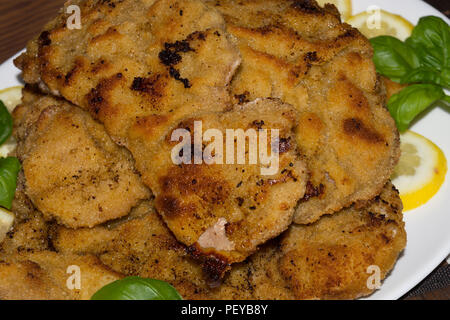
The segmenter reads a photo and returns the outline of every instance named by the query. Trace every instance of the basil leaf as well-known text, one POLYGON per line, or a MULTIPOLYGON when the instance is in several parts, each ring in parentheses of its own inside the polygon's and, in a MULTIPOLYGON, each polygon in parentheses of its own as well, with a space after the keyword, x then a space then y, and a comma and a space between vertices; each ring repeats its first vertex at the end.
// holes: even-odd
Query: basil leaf
POLYGON ((138 277, 128 277, 114 282, 113 282, 105 286, 92 296, 91 300, 182 300, 182 298, 176 290, 169 284, 163 281, 138 277))
POLYGON ((387 77, 396 82, 400 82, 403 77, 414 69, 420 67, 419 59, 413 51, 404 43, 396 38, 389 36, 381 36, 370 39, 370 41, 374 49, 374 53, 373 60, 375 64, 377 72, 387 77))
POLYGON ((407 130, 413 119, 439 99, 445 99, 445 94, 441 87, 430 84, 416 84, 407 87, 391 97, 388 103, 388 108, 392 116, 395 120, 398 128, 400 132, 407 130))
POLYGON ((441 73, 442 83, 443 81, 443 86, 447 88, 450 88, 450 66, 446 67, 444 67, 441 73))
POLYGON ((421 65, 426 67, 433 68, 440 71, 445 67, 450 67, 450 27, 442 18, 431 16, 420 18, 418 25, 414 28, 411 36, 406 41, 407 45, 414 49, 420 60, 421 65))
POLYGON ((441 73, 433 69, 425 67, 420 67, 409 72, 402 77, 400 82, 403 84, 418 83, 424 83, 435 84, 441 86, 446 86, 446 80, 441 73))
POLYGON ((8 110, 2 101, 0 101, 0 145, 7 141, 11 135, 12 132, 13 122, 12 118, 8 110))
POLYGON ((448 104, 450 104, 450 96, 446 95, 446 96, 442 98, 443 100, 444 101, 448 104))
POLYGON ((0 161, 0 206, 10 210, 12 205, 16 188, 17 180, 17 176, 19 172, 21 167, 20 163, 17 158, 11 157, 6 158, 1 158, 0 161))

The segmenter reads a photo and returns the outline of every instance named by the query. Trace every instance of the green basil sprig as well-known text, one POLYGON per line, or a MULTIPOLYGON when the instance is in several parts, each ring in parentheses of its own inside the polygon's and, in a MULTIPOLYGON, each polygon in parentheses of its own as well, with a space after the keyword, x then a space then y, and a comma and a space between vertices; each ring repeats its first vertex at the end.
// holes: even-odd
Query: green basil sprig
POLYGON ((411 123, 419 114, 439 100, 450 102, 450 97, 445 95, 443 89, 450 88, 450 27, 442 18, 431 16, 420 18, 418 25, 414 28, 411 36, 404 42, 390 36, 373 37, 370 41, 374 49, 374 55, 373 59, 377 72, 397 82, 404 84, 413 84, 392 97, 387 104, 400 132, 405 131, 411 123))
POLYGON ((0 145, 1 145, 8 140, 12 133, 13 121, 11 116, 8 110, 2 101, 0 99, 0 145))
POLYGON ((17 180, 17 176, 21 168, 20 163, 17 158, 11 157, 6 158, 0 158, 0 206, 10 210, 12 205, 16 188, 17 180))
MULTIPOLYGON (((448 71, 450 67, 450 27, 443 19, 433 16, 429 16, 420 19, 418 25, 413 30, 411 37, 406 40, 406 44, 414 50, 416 54, 420 59, 421 66, 441 72, 445 69, 448 71)), ((450 89, 450 84, 448 81, 445 86, 450 89)))
POLYGON ((444 98, 445 94, 441 87, 430 84, 415 84, 407 87, 398 93, 392 96, 388 103, 388 108, 395 121, 400 132, 407 130, 410 124, 416 116, 425 110, 436 101, 444 98))
POLYGON ((169 284, 163 281, 138 277, 128 277, 114 282, 113 282, 105 286, 92 296, 91 300, 182 300, 182 298, 178 292, 169 284))
POLYGON ((403 42, 396 38, 389 36, 380 36, 371 39, 370 41, 374 49, 374 55, 373 60, 376 66, 377 72, 397 82, 401 82, 403 77, 415 69, 420 67, 419 57, 403 42))

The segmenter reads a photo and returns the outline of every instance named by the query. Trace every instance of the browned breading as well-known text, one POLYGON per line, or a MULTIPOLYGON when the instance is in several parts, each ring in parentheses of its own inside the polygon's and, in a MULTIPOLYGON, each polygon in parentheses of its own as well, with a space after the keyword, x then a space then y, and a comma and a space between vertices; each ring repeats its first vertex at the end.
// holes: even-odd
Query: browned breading
MULTIPOLYGON (((107 131, 116 142, 125 146, 131 151, 144 182, 152 189, 157 187, 154 180, 155 157, 160 155, 160 146, 172 127, 187 116, 192 116, 201 111, 213 112, 221 111, 228 107, 229 97, 226 87, 240 60, 238 51, 225 30, 225 24, 220 14, 209 8, 201 0, 182 1, 130 1, 117 2, 114 8, 101 1, 79 1, 84 21, 82 30, 73 32, 64 26, 65 16, 61 15, 49 24, 37 39, 30 44, 26 53, 17 63, 23 69, 25 81, 48 87, 50 92, 58 94, 87 110, 105 125, 107 131), (76 42, 77 50, 67 50, 76 42), (39 65, 37 74, 32 72, 39 65)), ((177 233, 179 239, 192 246, 199 236, 198 229, 192 231, 187 224, 186 230, 197 234, 197 238, 188 239, 177 233)), ((204 231, 214 223, 208 222, 198 227, 204 231)), ((229 257, 229 262, 244 259, 229 257)), ((260 242, 250 244, 254 249, 260 242)))
POLYGON ((372 61, 372 49, 367 39, 349 25, 341 23, 338 15, 331 5, 321 9, 314 1, 298 0, 293 1, 267 0, 236 1, 230 0, 212 0, 206 2, 224 14, 229 32, 237 37, 242 58, 242 63, 231 84, 233 96, 239 101, 252 100, 259 97, 274 97, 291 104, 300 112, 297 141, 311 174, 309 191, 297 210, 295 223, 312 223, 324 214, 335 212, 357 200, 367 200, 378 194, 389 177, 399 157, 399 137, 394 121, 384 106, 385 98, 372 61))
POLYGON ((385 278, 394 265, 400 253, 406 245, 406 233, 404 227, 402 211, 402 203, 394 186, 389 182, 384 188, 381 194, 368 202, 356 204, 349 208, 330 216, 325 216, 316 223, 306 226, 293 226, 283 238, 281 248, 283 255, 279 263, 281 272, 289 285, 296 299, 354 299, 374 292, 367 285, 369 277, 374 273, 367 267, 372 266, 380 267, 381 279, 385 278))
POLYGON ((22 161, 27 195, 48 220, 54 219, 70 227, 88 227, 127 215, 139 201, 150 197, 150 191, 144 186, 134 168, 132 159, 127 150, 116 145, 109 137, 102 126, 94 121, 88 113, 64 101, 24 90, 24 102, 14 111, 15 127, 15 136, 18 142, 17 156, 22 161))
POLYGON ((23 71, 24 80, 28 83, 39 83, 41 88, 63 97, 89 111, 93 116, 102 121, 115 141, 128 147, 132 152, 145 179, 145 171, 152 165, 146 161, 146 156, 158 146, 159 140, 177 120, 201 110, 221 111, 229 102, 226 86, 239 63, 239 52, 225 30, 225 24, 220 14, 209 8, 200 0, 178 1, 159 0, 155 1, 132 0, 114 1, 85 0, 71 2, 80 6, 83 22, 81 30, 70 30, 65 26, 67 15, 63 13, 47 25, 42 33, 28 45, 27 52, 15 62, 23 71))
POLYGON ((389 182, 381 194, 372 200, 367 202, 356 204, 333 215, 324 216, 314 224, 301 226, 293 226, 281 238, 271 241, 245 262, 236 264, 219 287, 211 288, 203 278, 201 268, 188 256, 186 248, 178 244, 149 204, 141 207, 139 216, 145 216, 114 226, 113 228, 99 227, 93 229, 73 230, 62 228, 58 231, 54 243, 58 251, 65 253, 86 253, 98 255, 101 261, 113 269, 126 275, 136 275, 164 280, 172 283, 186 299, 350 299, 368 295, 374 291, 368 288, 367 281, 371 273, 367 273, 367 268, 372 265, 379 266, 381 273, 381 280, 385 278, 394 265, 406 242, 406 235, 402 218, 402 206, 398 193, 389 182))
POLYGON ((171 282, 185 299, 348 299, 369 295, 367 266, 376 265, 385 279, 407 242, 398 193, 388 180, 399 155, 398 131, 385 106, 385 88, 375 73, 370 43, 355 29, 341 22, 335 6, 319 7, 314 0, 205 0, 77 0, 69 2, 82 7, 82 30, 68 30, 65 24, 67 17, 62 11, 27 48, 27 52, 16 60, 26 82, 61 98, 38 95, 26 89, 22 105, 15 110, 15 136, 19 143, 17 153, 24 167, 14 205, 18 219, 0 248, 0 276, 7 280, 0 284, 0 298, 85 299, 109 281, 133 275, 171 282), (262 176, 260 165, 174 164, 170 154, 177 142, 170 141, 175 128, 193 132, 194 121, 202 120, 202 130, 219 129, 225 135, 225 129, 279 129, 280 165, 276 175, 262 176), (65 285, 67 266, 75 264, 83 268, 89 282, 80 292, 69 291, 65 285), (144 184, 153 191, 155 198, 150 198, 144 184), (119 167, 121 175, 110 175, 119 167), (96 179, 106 182, 103 189, 96 179))
MULTIPOLYGON (((178 240, 187 245, 193 256, 201 260, 212 278, 219 277, 227 270, 229 264, 241 261, 256 250, 257 246, 285 231, 292 221, 295 206, 304 193, 308 173, 299 159, 295 145, 293 131, 295 112, 288 106, 273 100, 262 100, 239 107, 235 110, 220 114, 213 113, 183 120, 176 128, 189 128, 192 133, 194 121, 202 121, 203 132, 211 128, 222 130, 225 134, 225 129, 242 128, 246 130, 254 127, 257 123, 261 129, 278 129, 280 149, 278 168, 276 174, 265 176, 261 174, 261 161, 254 165, 244 164, 221 164, 176 165, 171 162, 171 150, 177 142, 170 142, 170 133, 160 146, 160 151, 153 159, 151 186, 156 198, 156 208, 178 240), (224 221, 224 229, 221 235, 208 239, 208 229, 216 225, 219 221, 224 221)), ((226 138, 224 133, 224 158, 226 153, 226 138)))
POLYGON ((107 284, 113 281, 120 279, 120 275, 110 270, 100 263, 97 257, 88 255, 84 256, 72 255, 64 255, 49 251, 41 251, 32 253, 25 253, 0 257, 0 300, 89 300, 94 293, 107 284), (70 266, 76 266, 80 268, 81 284, 81 288, 72 290, 66 285, 71 275, 68 271, 70 266))
POLYGON ((0 244, 0 300, 59 300, 66 299, 75 300, 82 299, 87 300, 91 298, 92 294, 108 283, 120 279, 121 275, 102 264, 98 258, 92 255, 80 255, 65 253, 56 253, 52 243, 52 229, 56 226, 45 221, 40 212, 36 211, 24 192, 24 178, 20 177, 18 183, 18 187, 13 204, 13 210, 16 216, 13 228, 7 235, 6 239, 0 244), (80 290, 70 290, 66 282, 74 283, 68 278, 73 274, 73 269, 68 270, 68 266, 76 266, 80 268, 81 286, 80 290))
MULTIPOLYGON (((296 150, 294 130, 296 115, 292 107, 271 99, 249 103, 222 114, 210 113, 182 120, 174 129, 192 126, 194 121, 203 121, 203 132, 211 128, 222 130, 224 137, 224 156, 226 152, 226 129, 268 129, 268 152, 271 153, 270 130, 279 129, 279 159, 276 165, 276 173, 266 176, 261 174, 262 163, 226 165, 174 165, 171 159, 171 150, 178 143, 170 141, 170 132, 160 144, 158 153, 148 156, 153 164, 147 173, 151 177, 150 184, 156 197, 156 207, 178 240, 190 247, 192 255, 202 261, 212 279, 220 278, 232 263, 240 262, 255 251, 259 245, 281 234, 291 224, 296 204, 303 197, 307 178, 307 172, 296 150), (208 238, 208 229, 224 221, 224 232, 222 237, 208 238), (231 246, 224 246, 223 241, 231 246)), ((27 195, 48 220, 53 218, 71 228, 88 227, 127 215, 132 207, 141 199, 150 196, 132 169, 132 162, 127 152, 111 142, 100 124, 94 122, 86 112, 55 98, 35 94, 27 89, 22 105, 15 110, 16 136, 19 142, 17 153, 23 164, 27 195)))
MULTIPOLYGON (((195 164, 192 154, 189 158, 192 164, 174 165, 171 160, 171 151, 178 142, 170 142, 171 132, 160 145, 158 154, 153 155, 149 183, 156 197, 156 208, 178 240, 190 247, 194 255, 207 256, 207 260, 214 260, 211 273, 223 273, 228 264, 241 261, 255 251, 259 245, 281 234, 291 223, 296 205, 303 196, 307 179, 307 172, 296 148, 294 131, 296 116, 295 111, 289 106, 272 99, 265 99, 246 104, 224 113, 210 113, 182 120, 173 130, 188 128, 193 135, 195 121, 201 122, 203 133, 210 129, 219 130, 223 136, 223 164, 195 164), (271 153, 272 130, 279 130, 279 139, 275 141, 279 146, 278 163, 270 175, 262 175, 261 168, 266 166, 258 158, 255 164, 250 164, 250 147, 247 146, 245 164, 237 164, 237 153, 239 141, 238 137, 231 137, 235 163, 227 164, 229 147, 226 142, 230 138, 226 132, 232 129, 245 131, 252 128, 256 135, 259 129, 267 130, 267 148, 271 153)), ((264 147, 261 142, 258 146, 259 153, 264 147)), ((214 150, 217 156, 222 151, 214 150)), ((256 157, 258 151, 254 149, 256 157)))
POLYGON ((128 221, 115 222, 113 225, 99 226, 92 229, 81 229, 75 230, 62 227, 56 232, 53 241, 54 248, 63 254, 90 254, 97 255, 102 262, 117 272, 127 275, 139 275, 143 277, 160 279, 174 284, 182 295, 186 297, 191 296, 208 288, 202 269, 198 262, 193 260, 186 248, 175 239, 155 210, 151 202, 145 202, 133 210, 134 218, 128 221))

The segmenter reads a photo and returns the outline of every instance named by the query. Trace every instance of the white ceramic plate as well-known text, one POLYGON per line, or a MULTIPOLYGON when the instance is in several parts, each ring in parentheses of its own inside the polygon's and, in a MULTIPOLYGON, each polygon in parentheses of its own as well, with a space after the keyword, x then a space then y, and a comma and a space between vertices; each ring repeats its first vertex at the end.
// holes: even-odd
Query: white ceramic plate
MULTIPOLYGON (((398 299, 416 285, 438 266, 450 252, 450 189, 449 172, 447 178, 439 193, 424 206, 405 213, 405 219, 408 238, 407 246, 392 272, 384 282, 380 290, 371 295, 368 299, 398 299)), ((444 151, 446 158, 450 160, 450 108, 442 106, 437 106, 422 119, 415 124, 411 129, 430 139, 444 151)), ((421 16, 432 15, 440 16, 448 21, 444 15, 427 4, 419 0, 353 0, 353 14, 365 11, 370 5, 376 5, 383 9, 399 14, 415 24, 421 16)), ((13 65, 13 57, 0 66, 0 89, 20 84, 19 71, 13 65)))

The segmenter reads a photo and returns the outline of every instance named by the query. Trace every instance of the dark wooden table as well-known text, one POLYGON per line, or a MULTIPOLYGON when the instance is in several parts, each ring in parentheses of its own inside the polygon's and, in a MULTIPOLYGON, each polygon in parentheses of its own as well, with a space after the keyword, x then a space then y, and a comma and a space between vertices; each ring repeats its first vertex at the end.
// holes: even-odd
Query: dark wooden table
MULTIPOLYGON (((27 41, 35 35, 47 21, 58 12, 65 0, 0 0, 0 64, 25 46, 27 41)), ((449 267, 444 261, 432 274, 407 295, 403 298, 409 299, 422 300, 441 299, 450 300, 450 286, 429 291, 428 289, 433 283, 439 283, 440 279, 436 279, 436 274, 441 274, 443 269, 449 267), (436 271, 440 269, 441 272, 436 271)), ((428 0, 426 1, 450 17, 450 0, 428 0)))

